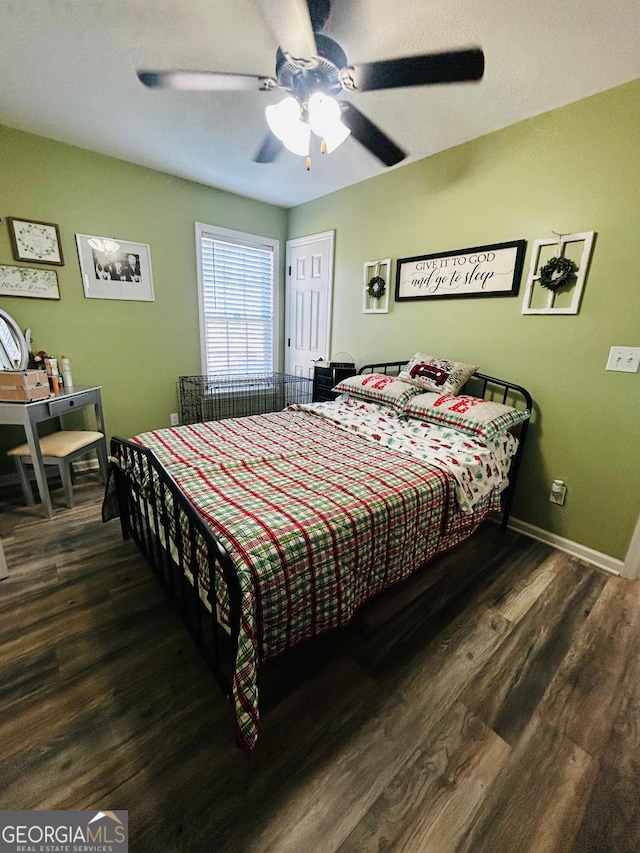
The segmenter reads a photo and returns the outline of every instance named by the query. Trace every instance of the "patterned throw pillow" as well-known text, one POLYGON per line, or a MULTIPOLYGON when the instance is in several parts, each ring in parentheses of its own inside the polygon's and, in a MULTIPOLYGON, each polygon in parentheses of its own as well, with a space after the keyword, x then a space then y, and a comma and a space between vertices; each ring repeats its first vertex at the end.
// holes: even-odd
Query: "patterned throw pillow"
POLYGON ((384 374, 376 373, 371 373, 352 376, 343 380, 334 387, 333 391, 369 401, 389 404, 400 411, 411 398, 421 393, 420 389, 414 385, 384 374))
POLYGON ((519 410, 501 403, 465 395, 455 396, 440 395, 435 393, 425 393, 414 397, 404 407, 404 415, 422 419, 430 423, 450 426, 468 435, 488 440, 516 425, 522 423, 530 417, 529 409, 519 410))
POLYGON ((478 365, 472 365, 440 358, 417 352, 408 363, 405 369, 399 373, 398 379, 414 384, 424 390, 450 395, 456 395, 478 368, 478 365))

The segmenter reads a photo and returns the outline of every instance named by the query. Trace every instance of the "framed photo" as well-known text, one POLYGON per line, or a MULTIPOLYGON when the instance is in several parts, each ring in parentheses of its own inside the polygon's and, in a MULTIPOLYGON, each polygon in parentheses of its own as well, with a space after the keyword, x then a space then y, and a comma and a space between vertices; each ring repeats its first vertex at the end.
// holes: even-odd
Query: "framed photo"
POLYGON ((60 300, 60 295, 56 270, 21 267, 10 265, 0 265, 0 296, 13 296, 60 300))
POLYGON ((397 263, 395 301, 410 300, 475 297, 490 296, 518 296, 524 260, 526 240, 515 241, 400 259, 397 263))
POLYGON ((56 224, 22 219, 11 217, 7 217, 14 256, 16 260, 54 265, 64 265, 63 257, 58 226, 56 224))
POLYGON ((85 297, 89 298, 140 301, 154 301, 154 295, 149 245, 127 241, 120 239, 76 234, 77 245, 85 297))

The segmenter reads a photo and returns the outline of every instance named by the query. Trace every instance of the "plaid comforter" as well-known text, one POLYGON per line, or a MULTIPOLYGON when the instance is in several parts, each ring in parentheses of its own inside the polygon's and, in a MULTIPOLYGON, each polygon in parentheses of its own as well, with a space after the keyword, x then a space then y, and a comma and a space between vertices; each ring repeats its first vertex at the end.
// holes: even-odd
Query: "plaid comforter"
POLYGON ((233 695, 237 727, 249 753, 254 749, 258 736, 259 716, 257 674, 259 663, 303 640, 347 623, 357 609, 374 594, 409 575, 427 560, 469 535, 499 503, 497 492, 480 500, 471 513, 461 513, 455 504, 455 479, 443 469, 348 430, 305 407, 269 414, 142 433, 134 439, 150 448, 210 525, 235 562, 242 595, 240 630, 233 682, 233 695))

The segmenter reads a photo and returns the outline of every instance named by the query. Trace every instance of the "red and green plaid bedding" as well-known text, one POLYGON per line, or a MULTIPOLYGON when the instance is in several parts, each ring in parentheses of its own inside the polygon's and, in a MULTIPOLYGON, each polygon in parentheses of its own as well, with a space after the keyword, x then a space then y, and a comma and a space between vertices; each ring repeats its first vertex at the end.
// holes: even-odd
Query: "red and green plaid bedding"
POLYGON ((383 446, 310 411, 296 409, 278 413, 179 427, 140 434, 135 440, 149 447, 210 525, 235 562, 242 595, 240 632, 233 682, 234 705, 238 730, 249 752, 256 746, 259 722, 257 671, 260 662, 305 639, 345 624, 362 604, 379 591, 408 576, 430 558, 468 536, 498 504, 497 492, 480 500, 471 513, 460 513, 454 498, 455 482, 449 473, 414 456, 383 446))

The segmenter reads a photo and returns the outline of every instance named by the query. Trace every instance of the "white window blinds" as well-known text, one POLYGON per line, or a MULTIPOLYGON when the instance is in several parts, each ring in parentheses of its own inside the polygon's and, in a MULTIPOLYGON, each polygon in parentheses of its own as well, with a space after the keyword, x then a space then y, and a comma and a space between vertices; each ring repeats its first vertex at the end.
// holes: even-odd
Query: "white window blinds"
POLYGON ((239 374, 269 372, 273 370, 273 356, 274 252, 272 246, 257 243, 253 245, 204 233, 200 233, 201 298, 204 367, 207 374, 239 374))

